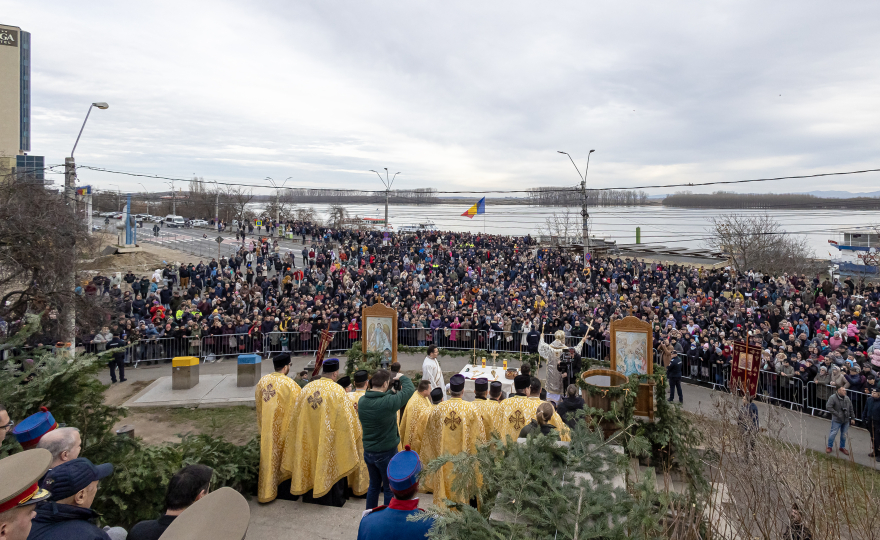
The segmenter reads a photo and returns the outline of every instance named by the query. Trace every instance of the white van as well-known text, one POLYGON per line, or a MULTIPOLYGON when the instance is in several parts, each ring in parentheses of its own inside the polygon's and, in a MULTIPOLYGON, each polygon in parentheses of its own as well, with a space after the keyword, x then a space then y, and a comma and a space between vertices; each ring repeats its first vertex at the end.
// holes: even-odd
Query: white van
POLYGON ((172 215, 167 215, 164 220, 164 226, 171 228, 177 228, 175 227, 183 228, 185 224, 185 220, 182 216, 172 215))

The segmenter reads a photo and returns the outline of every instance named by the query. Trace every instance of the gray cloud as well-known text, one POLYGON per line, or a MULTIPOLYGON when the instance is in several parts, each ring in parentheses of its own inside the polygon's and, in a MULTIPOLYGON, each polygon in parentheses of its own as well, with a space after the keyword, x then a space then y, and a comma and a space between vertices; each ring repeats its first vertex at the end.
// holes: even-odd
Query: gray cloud
MULTIPOLYGON (((121 3, 0 0, 3 23, 19 25, 33 34, 33 149, 60 164, 72 145, 89 102, 104 99, 112 108, 94 112, 76 154, 78 163, 130 171, 263 183, 263 177, 293 178, 297 185, 381 188, 368 169, 386 166, 402 172, 400 186, 458 189, 511 189, 575 183, 577 177, 558 149, 569 151, 581 165, 589 148, 597 148, 589 171, 593 187, 624 187, 644 184, 711 181, 877 167, 880 75, 876 26, 880 4, 861 2, 831 6, 817 2, 614 3, 454 2, 153 2, 135 5, 121 3)), ((792 181, 747 186, 749 191, 799 191, 828 188, 867 191, 875 189, 878 174, 827 181, 792 181)), ((82 180, 140 190, 135 179, 82 172, 82 180)))

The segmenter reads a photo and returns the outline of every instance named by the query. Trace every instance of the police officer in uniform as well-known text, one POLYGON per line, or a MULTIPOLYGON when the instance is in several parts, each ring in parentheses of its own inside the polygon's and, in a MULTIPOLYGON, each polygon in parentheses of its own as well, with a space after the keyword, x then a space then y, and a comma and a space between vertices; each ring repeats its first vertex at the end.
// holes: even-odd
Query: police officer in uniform
POLYGON ((48 491, 39 488, 38 483, 48 469, 52 461, 52 454, 46 449, 33 449, 18 453, 0 460, 0 531, 0 538, 11 540, 26 540, 31 530, 31 521, 35 514, 34 509, 36 503, 47 499, 50 495, 48 491))
POLYGON ((423 467, 418 454, 407 445, 404 451, 397 454, 390 460, 387 471, 389 483, 393 497, 387 506, 380 506, 364 512, 358 531, 358 540, 410 540, 427 538, 427 534, 433 524, 433 520, 407 521, 407 516, 424 512, 418 506, 418 477, 423 467))

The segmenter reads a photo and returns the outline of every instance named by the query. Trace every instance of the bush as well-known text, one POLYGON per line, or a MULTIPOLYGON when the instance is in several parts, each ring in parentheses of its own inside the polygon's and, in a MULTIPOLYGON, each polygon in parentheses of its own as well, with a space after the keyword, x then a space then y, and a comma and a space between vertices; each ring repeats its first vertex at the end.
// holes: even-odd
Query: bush
MULTIPOLYGON (((125 409, 104 403, 103 391, 107 388, 95 377, 106 364, 106 359, 93 355, 77 355, 72 360, 67 356, 53 354, 51 348, 30 351, 27 357, 17 356, 7 361, 0 372, 0 402, 6 406, 11 418, 21 420, 47 406, 58 423, 80 428, 83 443, 81 456, 98 463, 112 463, 115 469, 114 474, 101 482, 93 507, 102 517, 104 523, 129 528, 137 521, 156 518, 163 509, 165 491, 170 477, 184 465, 198 463, 212 467, 215 471, 211 489, 229 486, 245 494, 256 492, 259 463, 259 438, 255 437, 242 447, 211 435, 185 435, 180 443, 148 446, 140 440, 115 436, 110 428, 125 415, 125 409)), ((39 330, 39 318, 33 317, 23 329, 0 348, 10 350, 39 330)), ((0 449, 0 456, 21 451, 21 447, 10 437, 0 449)))

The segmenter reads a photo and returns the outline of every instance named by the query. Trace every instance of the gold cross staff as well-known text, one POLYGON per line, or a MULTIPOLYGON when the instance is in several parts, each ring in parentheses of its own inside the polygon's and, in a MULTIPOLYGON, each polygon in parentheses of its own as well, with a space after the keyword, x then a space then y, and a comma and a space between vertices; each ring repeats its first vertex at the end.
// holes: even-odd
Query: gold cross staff
POLYGON ((497 351, 493 351, 490 355, 493 359, 493 367, 495 367, 497 358, 499 356, 497 351))

